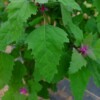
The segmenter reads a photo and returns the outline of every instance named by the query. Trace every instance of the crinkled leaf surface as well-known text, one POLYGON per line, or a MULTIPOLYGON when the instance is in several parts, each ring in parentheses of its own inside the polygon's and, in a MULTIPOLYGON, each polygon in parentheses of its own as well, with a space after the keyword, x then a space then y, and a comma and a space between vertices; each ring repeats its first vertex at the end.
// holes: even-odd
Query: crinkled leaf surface
POLYGON ((33 2, 33 4, 31 3, 27 0, 9 0, 11 1, 8 6, 7 8, 8 12, 8 16, 9 20, 1 25, 0 32, 0 49, 1 51, 4 50, 7 45, 13 42, 15 42, 19 40, 22 36, 22 35, 24 32, 24 22, 27 22, 27 20, 30 16, 31 17, 32 14, 36 14, 37 10, 37 8, 34 4, 33 2))
POLYGON ((32 14, 36 14, 37 10, 37 7, 33 4, 35 3, 32 3, 27 0, 11 0, 11 3, 9 4, 7 8, 8 10, 8 18, 10 19, 14 18, 15 19, 19 19, 23 22, 26 22, 29 17, 31 17, 32 14))
POLYGON ((35 79, 44 79, 50 82, 54 76, 57 72, 57 66, 59 63, 60 57, 62 53, 62 49, 64 46, 64 42, 68 42, 69 41, 67 37, 67 33, 63 30, 57 27, 54 27, 50 25, 45 25, 47 26, 42 26, 38 28, 31 33, 26 40, 26 43, 28 43, 28 48, 31 49, 32 49, 32 53, 34 56, 36 62, 35 73, 34 72, 35 79))

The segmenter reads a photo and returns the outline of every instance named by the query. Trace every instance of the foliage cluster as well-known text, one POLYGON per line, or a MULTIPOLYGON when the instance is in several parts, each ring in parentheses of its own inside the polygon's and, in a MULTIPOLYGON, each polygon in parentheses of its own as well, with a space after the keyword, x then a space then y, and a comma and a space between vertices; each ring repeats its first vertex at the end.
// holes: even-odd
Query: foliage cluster
POLYGON ((9 89, 6 93, 2 100, 37 100, 39 96, 45 98, 49 98, 48 90, 46 89, 50 88, 55 89, 57 83, 65 77, 70 80, 72 93, 73 93, 75 100, 82 100, 83 96, 89 80, 92 76, 97 86, 100 86, 100 13, 99 15, 100 9, 100 0, 8 0, 0 0, 0 89, 7 84, 9 85, 9 89), (10 47, 11 51, 7 52, 10 47))

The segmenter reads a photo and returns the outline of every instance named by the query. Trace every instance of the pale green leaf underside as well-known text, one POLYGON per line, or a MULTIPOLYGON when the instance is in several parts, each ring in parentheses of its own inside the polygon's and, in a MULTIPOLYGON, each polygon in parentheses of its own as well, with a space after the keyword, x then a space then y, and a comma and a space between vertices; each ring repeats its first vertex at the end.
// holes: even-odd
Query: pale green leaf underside
POLYGON ((62 48, 64 47, 64 42, 68 42, 69 41, 67 37, 67 33, 61 29, 57 27, 54 27, 50 25, 45 25, 47 26, 42 26, 38 28, 31 33, 26 40, 26 43, 28 43, 28 48, 31 49, 32 49, 32 53, 34 56, 36 63, 35 71, 34 75, 37 80, 44 79, 48 81, 51 81, 54 76, 57 72, 57 65, 59 64, 59 60, 62 52, 62 48))
POLYGON ((72 59, 70 63, 69 73, 72 74, 78 72, 81 68, 86 66, 87 63, 83 56, 79 53, 78 52, 76 49, 73 49, 72 59))

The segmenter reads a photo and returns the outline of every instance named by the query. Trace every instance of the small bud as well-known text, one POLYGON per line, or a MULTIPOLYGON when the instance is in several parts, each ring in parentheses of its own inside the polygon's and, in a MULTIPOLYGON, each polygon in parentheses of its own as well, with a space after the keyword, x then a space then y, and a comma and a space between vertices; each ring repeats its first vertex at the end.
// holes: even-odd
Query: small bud
POLYGON ((25 88, 21 88, 20 90, 20 94, 27 95, 28 93, 27 89, 25 88))
POLYGON ((83 16, 84 19, 88 19, 88 17, 87 13, 84 13, 83 16))
POLYGON ((42 12, 48 11, 48 8, 43 5, 41 5, 40 10, 42 12))
POLYGON ((88 54, 88 46, 84 45, 83 45, 79 48, 79 52, 84 56, 87 56, 88 54))

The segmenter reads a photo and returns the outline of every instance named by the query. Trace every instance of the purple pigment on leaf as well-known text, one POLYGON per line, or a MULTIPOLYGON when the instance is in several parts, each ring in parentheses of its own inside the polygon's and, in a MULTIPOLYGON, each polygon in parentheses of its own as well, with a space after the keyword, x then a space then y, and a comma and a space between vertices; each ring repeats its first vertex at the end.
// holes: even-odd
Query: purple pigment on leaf
POLYGON ((28 92, 26 88, 21 88, 20 90, 20 94, 22 94, 26 95, 28 92))
POLYGON ((83 45, 79 48, 79 52, 84 56, 87 56, 88 52, 88 46, 87 45, 83 45))

